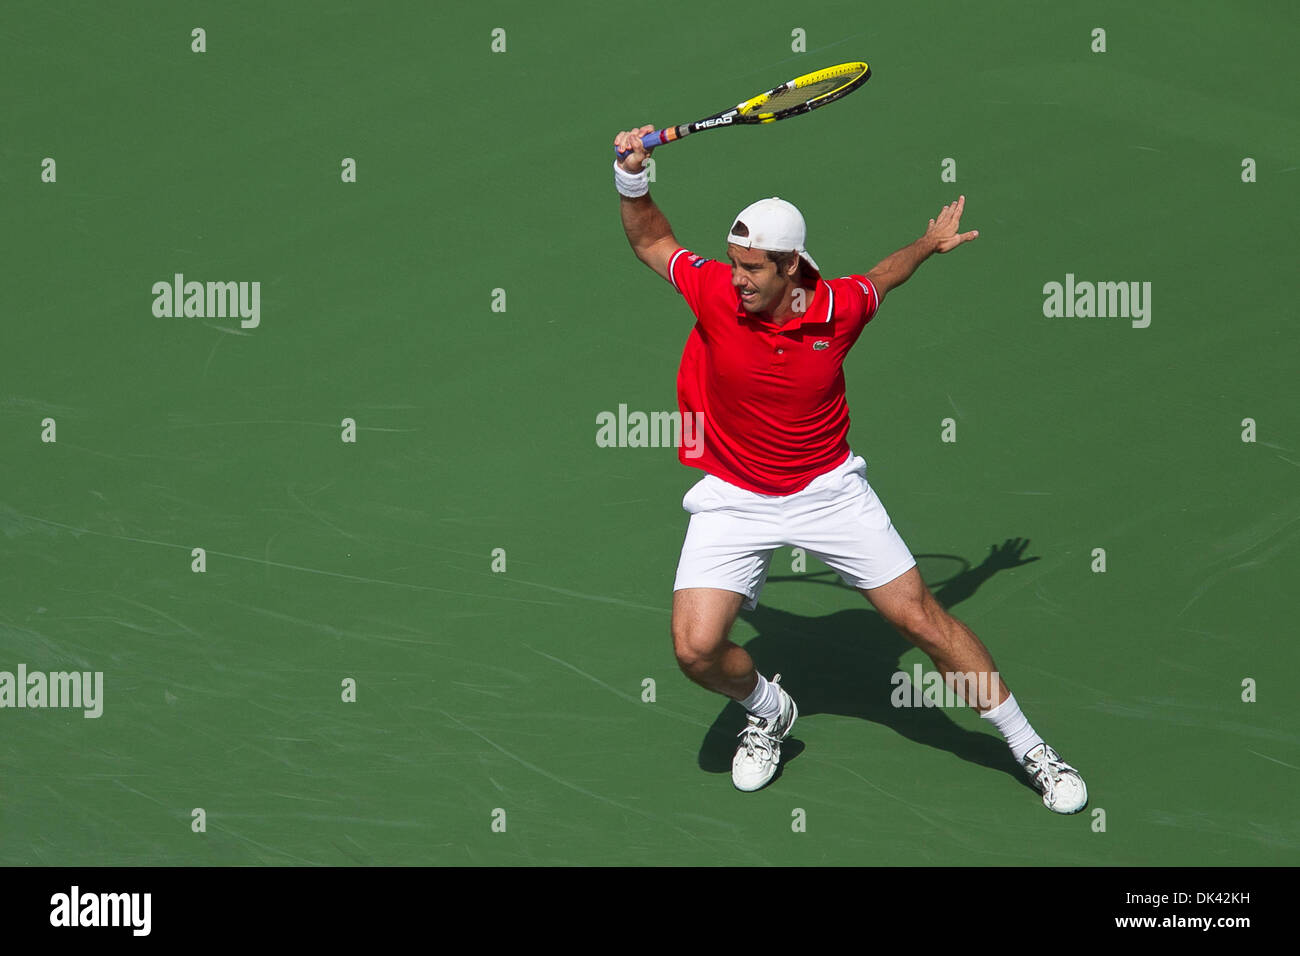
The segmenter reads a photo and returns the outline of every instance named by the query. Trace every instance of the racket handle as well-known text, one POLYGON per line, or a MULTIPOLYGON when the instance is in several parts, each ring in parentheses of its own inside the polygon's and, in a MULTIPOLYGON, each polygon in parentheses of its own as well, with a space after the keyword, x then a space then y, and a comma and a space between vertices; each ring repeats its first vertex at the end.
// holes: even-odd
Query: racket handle
MULTIPOLYGON (((643 148, 648 150, 656 147, 660 145, 664 142, 662 135, 666 130, 656 130, 642 137, 643 143, 643 148)), ((631 154, 632 150, 615 150, 620 160, 631 154)))

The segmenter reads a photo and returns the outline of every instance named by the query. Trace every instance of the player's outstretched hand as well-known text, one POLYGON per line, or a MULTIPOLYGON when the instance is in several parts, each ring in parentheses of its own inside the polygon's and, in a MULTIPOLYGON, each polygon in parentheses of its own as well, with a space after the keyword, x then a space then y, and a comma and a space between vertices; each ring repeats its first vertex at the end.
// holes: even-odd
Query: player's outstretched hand
POLYGON ((630 154, 616 161, 627 172, 631 174, 639 173, 642 169, 645 161, 654 150, 643 148, 642 137, 656 129, 653 125, 647 125, 637 129, 626 131, 621 131, 614 139, 615 151, 632 150, 630 154))
POLYGON ((978 229, 964 233, 959 232, 960 219, 964 208, 965 196, 960 196, 958 200, 945 206, 936 219, 931 219, 925 236, 935 242, 935 252, 945 253, 968 241, 979 237, 978 229))

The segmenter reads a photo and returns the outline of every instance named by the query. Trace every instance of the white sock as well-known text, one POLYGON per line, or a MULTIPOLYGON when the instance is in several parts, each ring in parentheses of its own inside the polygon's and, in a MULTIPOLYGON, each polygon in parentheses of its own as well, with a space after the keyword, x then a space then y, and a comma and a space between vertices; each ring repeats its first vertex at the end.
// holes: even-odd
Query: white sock
POLYGON ((980 718, 990 720, 1002 734, 1009 746, 1016 761, 1021 762, 1024 756, 1035 747, 1045 742, 1038 736, 1022 713, 1013 695, 1009 694, 1003 702, 991 710, 981 713, 980 718))
POLYGON ((758 684, 750 696, 739 703, 748 712, 768 721, 780 715, 780 698, 778 685, 774 685, 760 674, 758 676, 758 684))

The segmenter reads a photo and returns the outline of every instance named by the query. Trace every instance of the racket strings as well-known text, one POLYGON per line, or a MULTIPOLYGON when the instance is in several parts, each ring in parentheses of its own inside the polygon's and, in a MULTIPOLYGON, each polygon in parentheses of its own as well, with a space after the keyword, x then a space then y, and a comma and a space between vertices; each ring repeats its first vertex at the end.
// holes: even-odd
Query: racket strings
POLYGON ((803 76, 753 103, 752 107, 741 112, 777 113, 807 103, 815 105, 814 101, 854 84, 866 73, 865 64, 854 64, 839 68, 834 68, 803 76))
POLYGON ((782 90, 767 100, 762 106, 763 112, 776 112, 805 103, 818 98, 837 89, 845 84, 845 80, 841 78, 834 78, 814 83, 806 87, 782 90))

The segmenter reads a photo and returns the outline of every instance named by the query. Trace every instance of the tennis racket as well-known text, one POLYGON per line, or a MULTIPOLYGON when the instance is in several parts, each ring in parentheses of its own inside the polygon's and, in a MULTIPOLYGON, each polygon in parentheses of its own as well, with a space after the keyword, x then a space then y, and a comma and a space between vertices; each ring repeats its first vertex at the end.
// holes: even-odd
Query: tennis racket
MULTIPOLYGON (((735 125, 769 123, 803 114, 840 99, 864 84, 872 73, 866 62, 849 62, 801 76, 773 89, 742 102, 733 108, 695 122, 653 131, 641 138, 646 149, 679 140, 695 132, 735 125)), ((616 150, 620 159, 630 154, 631 150, 616 150)))

